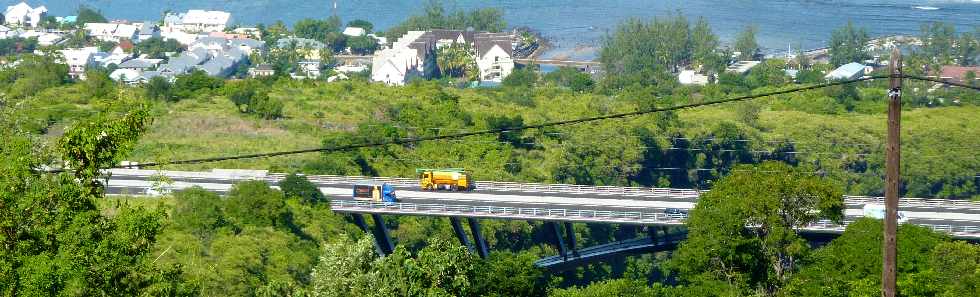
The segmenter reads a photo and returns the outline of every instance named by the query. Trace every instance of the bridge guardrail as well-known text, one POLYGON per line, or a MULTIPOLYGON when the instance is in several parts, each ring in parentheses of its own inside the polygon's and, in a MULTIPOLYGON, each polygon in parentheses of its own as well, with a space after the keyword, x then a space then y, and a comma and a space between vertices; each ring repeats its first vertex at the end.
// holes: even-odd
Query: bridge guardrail
MULTIPOLYGON (((672 199, 697 199, 703 191, 687 189, 597 186, 560 184, 520 183, 512 182, 476 181, 477 188, 498 191, 545 193, 563 193, 580 194, 615 195, 630 197, 646 197, 672 199)), ((284 179, 286 175, 281 173, 270 173, 263 176, 232 175, 210 172, 192 172, 125 169, 121 170, 116 169, 111 172, 133 176, 147 177, 162 174, 173 177, 187 178, 244 180, 251 179, 263 179, 269 182, 274 183, 284 179)), ((308 179, 314 182, 344 184, 352 184, 366 181, 392 184, 397 187, 416 187, 420 180, 409 178, 399 178, 321 175, 308 175, 308 179)), ((980 203, 962 200, 950 200, 911 198, 901 198, 900 207, 915 207, 980 210, 980 203)), ((870 204, 884 204, 884 197, 854 196, 845 196, 845 204, 854 205, 870 204)))
MULTIPOLYGON (((575 210, 562 209, 507 207, 434 204, 396 203, 341 200, 331 200, 331 207, 336 211, 350 211, 363 210, 367 212, 386 212, 396 214, 415 214, 448 216, 459 215, 521 219, 539 219, 546 220, 550 219, 618 223, 682 225, 686 215, 675 215, 659 213, 620 211, 575 210)), ((926 224, 916 224, 939 232, 943 232, 957 237, 972 238, 980 238, 980 226, 961 226, 926 224)), ((842 233, 853 220, 845 220, 840 225, 826 219, 808 225, 798 229, 820 232, 842 233)))
POLYGON ((331 200, 331 208, 336 211, 359 211, 404 214, 419 214, 449 216, 457 215, 519 219, 546 220, 550 219, 559 220, 646 224, 662 224, 679 225, 683 224, 684 216, 655 213, 624 211, 576 210, 564 209, 521 207, 474 206, 460 205, 399 203, 342 200, 331 200))

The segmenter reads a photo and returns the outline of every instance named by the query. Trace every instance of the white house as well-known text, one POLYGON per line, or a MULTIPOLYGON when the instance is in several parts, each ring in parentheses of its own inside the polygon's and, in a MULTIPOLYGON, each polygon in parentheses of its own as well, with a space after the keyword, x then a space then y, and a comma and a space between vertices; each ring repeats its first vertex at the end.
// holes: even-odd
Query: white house
POLYGON ((48 11, 45 6, 40 6, 34 9, 24 2, 19 2, 21 3, 12 6, 8 6, 4 13, 5 23, 12 25, 18 25, 26 27, 37 27, 46 15, 48 11))
POLYGON ((139 26, 135 25, 110 23, 86 23, 84 27, 90 36, 103 41, 120 42, 125 39, 127 39, 135 43, 139 41, 139 26))
POLYGON ((231 13, 219 11, 189 10, 180 20, 180 24, 178 26, 184 31, 190 33, 223 32, 226 27, 230 25, 231 19, 231 13))
POLYGON ((367 33, 365 29, 357 27, 346 27, 342 34, 353 37, 365 36, 367 33))
POLYGON ((114 71, 108 76, 115 81, 120 81, 124 82, 128 84, 135 84, 139 79, 142 75, 142 71, 135 70, 131 69, 118 69, 114 71))
POLYGON ((85 79, 84 73, 88 66, 94 63, 94 55, 99 52, 98 47, 84 47, 86 48, 67 49, 59 51, 63 56, 64 62, 69 66, 69 75, 74 78, 85 79))
POLYGON ((137 40, 141 41, 161 36, 159 28, 156 24, 147 21, 136 25, 138 28, 138 35, 137 40))
POLYGON ((678 75, 678 82, 683 85, 707 85, 709 81, 708 77, 704 75, 698 73, 693 70, 682 70, 678 75))
POLYGON ((418 40, 427 32, 421 31, 410 31, 394 42, 391 48, 382 50, 376 52, 372 62, 372 73, 371 77, 372 81, 381 82, 390 85, 404 85, 407 81, 413 77, 425 77, 427 72, 431 72, 432 64, 428 58, 430 52, 434 49, 434 45, 418 40))
POLYGON ((424 32, 420 31, 410 31, 393 43, 391 48, 381 50, 376 52, 373 60, 372 75, 372 80, 392 85, 402 85, 414 76, 429 78, 435 69, 434 54, 436 49, 454 44, 464 44, 472 48, 475 61, 479 70, 479 80, 484 81, 500 82, 514 70, 514 63, 512 58, 513 44, 513 38, 510 34, 437 29, 424 32))
POLYGON ((22 32, 22 31, 15 29, 10 28, 6 26, 0 25, 0 39, 5 39, 19 36, 22 32))
POLYGON ((846 80, 860 78, 865 74, 866 70, 866 66, 859 63, 854 62, 847 64, 843 65, 834 70, 825 76, 825 79, 830 80, 846 80))
POLYGON ((43 31, 30 30, 28 31, 19 31, 19 37, 27 39, 28 38, 35 38, 38 40, 38 44, 42 46, 50 46, 55 44, 59 42, 65 38, 62 34, 45 32, 43 31))
POLYGON ((512 44, 513 38, 509 34, 491 33, 478 33, 474 35, 474 46, 476 50, 476 55, 475 59, 480 72, 480 81, 486 81, 501 82, 503 78, 509 76, 512 72, 514 68, 514 63, 512 57, 513 48, 512 44))

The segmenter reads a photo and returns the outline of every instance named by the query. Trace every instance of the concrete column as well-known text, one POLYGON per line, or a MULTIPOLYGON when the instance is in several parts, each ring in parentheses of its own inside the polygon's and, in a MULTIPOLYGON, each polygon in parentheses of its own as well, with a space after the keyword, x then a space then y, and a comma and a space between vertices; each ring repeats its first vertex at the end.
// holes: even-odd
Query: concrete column
MULTIPOLYGON (((355 223, 361 230, 367 234, 371 233, 370 229, 367 224, 362 215, 357 213, 353 213, 349 215, 351 215, 355 223)), ((384 256, 385 254, 380 243, 376 237, 375 242, 375 248, 378 255, 384 256)))
POLYGON ((453 229, 457 237, 462 245, 466 247, 471 251, 475 248, 471 245, 458 217, 449 217, 453 229))
POLYGON ((565 222, 564 225, 566 234, 568 238, 568 244, 573 256, 577 257, 580 255, 577 251, 577 243, 575 233, 573 227, 573 223, 569 222, 565 222))
POLYGON ((392 253, 394 249, 394 246, 389 234, 388 230, 381 215, 379 214, 371 214, 374 221, 375 236, 377 243, 384 255, 388 255, 392 253))
POLYGON ((556 244, 559 249, 560 256, 562 256, 566 261, 568 258, 568 252, 563 240, 563 236, 557 223, 553 222, 548 222, 545 224, 549 225, 556 239, 556 244))
POLYGON ((476 249, 480 257, 484 259, 488 257, 488 249, 487 244, 484 238, 483 238, 480 226, 478 220, 474 218, 467 218, 473 235, 476 246, 476 249))

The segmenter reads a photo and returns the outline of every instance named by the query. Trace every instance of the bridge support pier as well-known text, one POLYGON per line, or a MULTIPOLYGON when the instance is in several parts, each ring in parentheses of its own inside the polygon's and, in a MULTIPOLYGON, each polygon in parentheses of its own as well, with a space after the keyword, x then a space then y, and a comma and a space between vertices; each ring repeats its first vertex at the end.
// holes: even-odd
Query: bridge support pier
POLYGON ((468 239, 464 229, 458 217, 449 217, 454 232, 462 245, 466 247, 472 252, 474 248, 470 243, 468 239))
MULTIPOLYGON (((352 217, 354 222, 361 230, 367 234, 370 234, 372 231, 368 226, 364 218, 361 214, 357 213, 350 213, 351 217, 352 217)), ((375 248, 378 255, 385 255, 381 245, 376 238, 375 243, 375 248)))
POLYGON ((564 243, 563 236, 561 232, 557 223, 553 222, 548 222, 545 224, 549 225, 556 239, 556 244, 559 250, 560 255, 564 260, 568 260, 568 252, 566 247, 564 243))
POLYGON ((565 222, 564 225, 566 234, 568 238, 569 246, 568 246, 572 253, 574 257, 579 257, 576 241, 577 243, 576 238, 573 226, 573 223, 569 222, 565 222))
POLYGON ((648 226, 647 229, 648 232, 653 244, 657 245, 659 241, 658 240, 659 227, 653 226, 648 226))
POLYGON ((467 218, 471 229, 478 254, 482 259, 486 259, 488 255, 488 249, 487 244, 485 240, 482 235, 480 225, 477 219, 473 218, 467 218))
POLYGON ((381 215, 379 214, 371 214, 374 221, 374 227, 376 242, 383 255, 388 255, 392 253, 394 249, 394 246, 389 234, 388 230, 381 215))

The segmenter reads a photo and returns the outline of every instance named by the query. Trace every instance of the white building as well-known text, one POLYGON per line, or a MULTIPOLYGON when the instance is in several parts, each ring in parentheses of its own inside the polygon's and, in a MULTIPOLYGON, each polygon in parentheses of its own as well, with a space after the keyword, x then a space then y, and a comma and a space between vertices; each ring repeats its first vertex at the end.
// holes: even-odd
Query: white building
POLYGON ((680 84, 685 85, 707 85, 709 81, 708 77, 704 75, 698 73, 693 70, 682 70, 678 75, 678 80, 680 84))
POLYGON ((27 39, 30 38, 36 38, 39 45, 44 46, 49 46, 54 45, 64 39, 63 34, 43 32, 45 31, 28 30, 30 31, 19 31, 19 37, 27 39))
POLYGON ((99 51, 97 47, 84 47, 86 48, 67 49, 59 51, 63 56, 64 61, 69 68, 69 75, 74 78, 84 79, 86 70, 90 65, 94 64, 95 56, 99 51))
POLYGON ((411 31, 396 41, 391 48, 379 50, 375 54, 372 70, 372 80, 392 85, 403 85, 414 76, 429 78, 434 73, 435 65, 434 57, 436 49, 454 44, 465 44, 473 49, 474 60, 479 71, 479 80, 486 81, 501 82, 503 78, 511 74, 514 68, 514 63, 512 58, 513 44, 513 37, 505 33, 495 33, 437 29, 425 32, 419 31, 411 31))
POLYGON ((428 70, 430 73, 433 65, 428 57, 434 46, 425 44, 424 42, 416 42, 427 32, 421 31, 410 31, 394 42, 391 48, 382 50, 376 52, 372 62, 372 73, 371 77, 372 81, 381 82, 390 85, 404 85, 407 81, 413 77, 425 77, 428 70))
POLYGON ((825 76, 825 79, 830 80, 845 80, 856 79, 861 77, 865 75, 867 66, 859 63, 853 62, 848 64, 843 65, 834 70, 825 76))
POLYGON ((485 81, 502 82, 502 79, 510 75, 515 67, 512 57, 513 49, 513 36, 503 33, 478 33, 474 35, 474 46, 476 50, 476 60, 480 73, 479 77, 481 81, 485 81))
POLYGON ((353 37, 365 36, 367 33, 365 29, 357 27, 346 27, 342 34, 353 37))
POLYGON ((46 15, 48 11, 45 6, 40 6, 34 9, 24 2, 19 2, 21 3, 12 6, 8 6, 4 13, 5 23, 11 25, 17 25, 27 27, 37 27, 46 15))
POLYGON ((231 13, 219 11, 189 10, 180 20, 179 25, 175 24, 185 32, 192 33, 223 32, 225 28, 231 24, 231 13))
POLYGON ((9 38, 16 37, 23 33, 23 31, 18 29, 13 29, 6 26, 0 25, 0 39, 5 39, 9 38))
POLYGON ((125 39, 137 43, 139 40, 140 27, 136 25, 109 23, 87 23, 83 26, 90 36, 103 41, 115 42, 118 43, 125 39))

